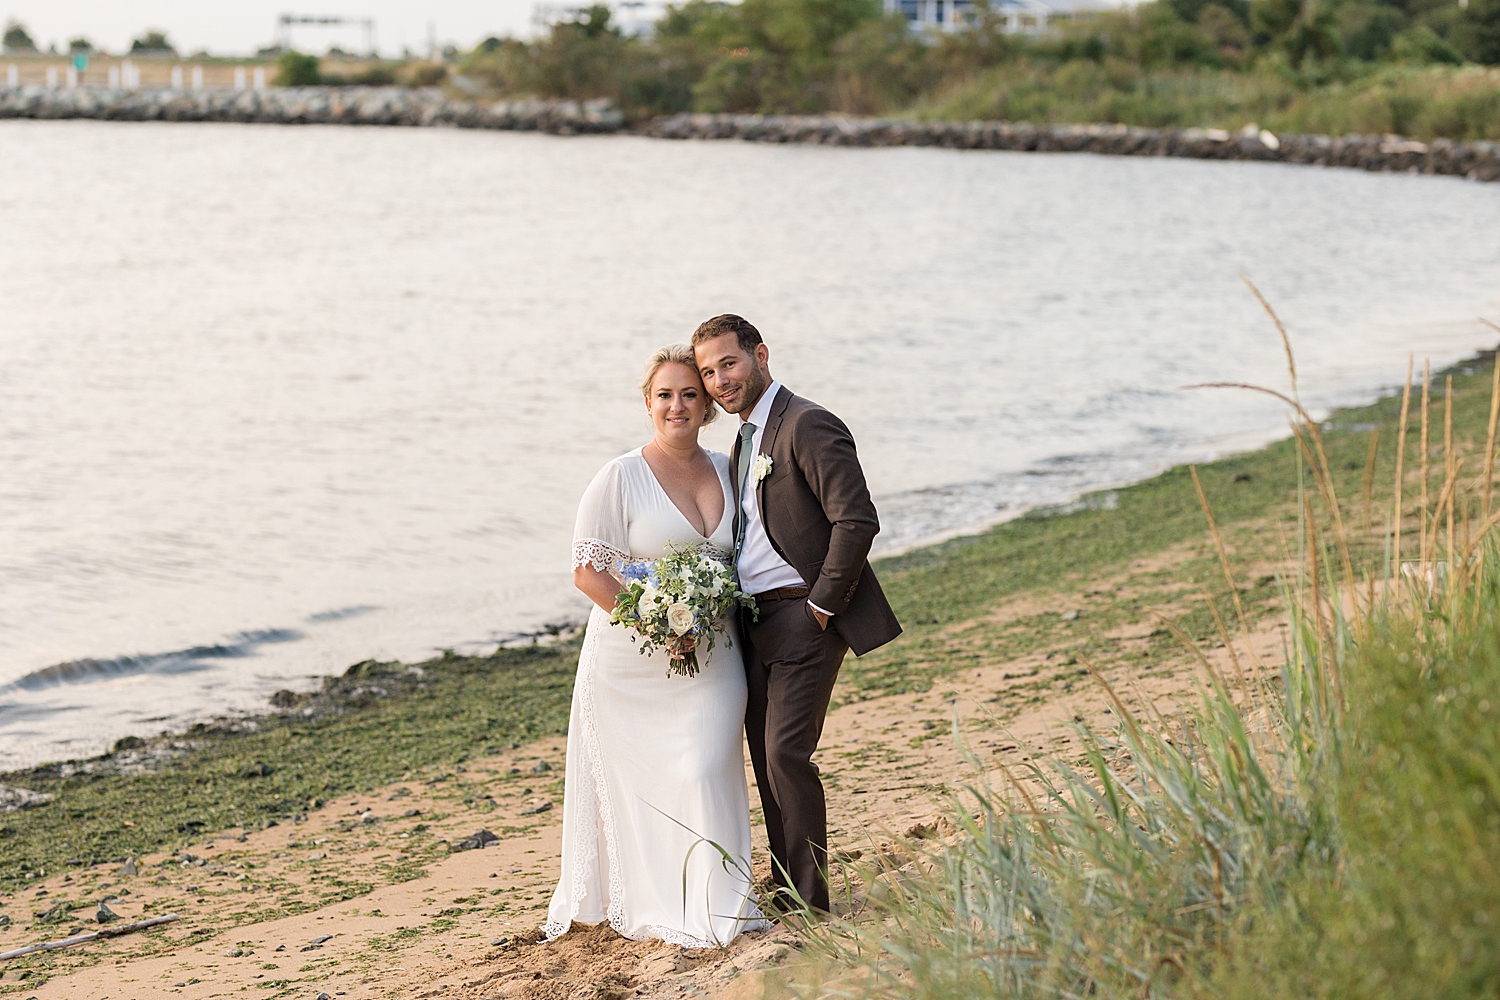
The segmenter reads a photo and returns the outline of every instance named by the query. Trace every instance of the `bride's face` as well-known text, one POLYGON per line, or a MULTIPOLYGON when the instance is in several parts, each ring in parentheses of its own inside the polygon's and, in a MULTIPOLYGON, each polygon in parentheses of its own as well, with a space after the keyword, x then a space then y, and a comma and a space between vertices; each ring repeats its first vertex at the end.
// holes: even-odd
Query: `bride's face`
POLYGON ((656 434, 667 442, 681 446, 696 443, 699 430, 703 423, 708 402, 701 378, 695 370, 683 364, 663 364, 653 379, 647 407, 655 428, 656 434))

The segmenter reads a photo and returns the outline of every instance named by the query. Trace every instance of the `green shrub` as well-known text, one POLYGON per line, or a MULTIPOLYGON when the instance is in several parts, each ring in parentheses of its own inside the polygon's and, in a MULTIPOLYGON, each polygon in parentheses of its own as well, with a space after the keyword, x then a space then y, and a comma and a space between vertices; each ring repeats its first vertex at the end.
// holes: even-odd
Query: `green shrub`
POLYGON ((175 48, 171 43, 164 31, 157 30, 151 30, 132 40, 130 49, 131 53, 162 53, 171 54, 175 53, 175 48))
POLYGON ((273 80, 274 85, 284 87, 316 86, 323 81, 320 69, 320 61, 317 56, 288 50, 279 57, 277 65, 277 72, 273 80))
POLYGON ((448 68, 444 63, 426 62, 420 62, 404 67, 399 79, 408 86, 415 87, 430 87, 439 86, 448 80, 448 68))
POLYGON ((1390 53, 1397 60, 1422 65, 1438 64, 1461 65, 1465 60, 1456 48, 1425 25, 1419 25, 1400 33, 1391 40, 1390 53))
POLYGON ((35 51, 36 44, 23 24, 14 19, 9 19, 5 26, 3 36, 3 45, 5 49, 19 51, 35 51))
POLYGON ((396 73, 391 67, 383 65, 373 65, 362 70, 351 78, 350 82, 355 85, 362 86, 389 86, 396 83, 396 73))
POLYGON ((1500 0, 1470 0, 1454 27, 1453 31, 1457 45, 1470 60, 1487 65, 1500 65, 1500 0))

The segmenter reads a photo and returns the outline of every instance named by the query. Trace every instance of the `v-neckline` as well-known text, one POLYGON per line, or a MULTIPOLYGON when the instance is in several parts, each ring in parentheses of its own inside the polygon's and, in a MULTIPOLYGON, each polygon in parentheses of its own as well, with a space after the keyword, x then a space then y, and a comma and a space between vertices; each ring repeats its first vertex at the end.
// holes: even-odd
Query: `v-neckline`
MULTIPOLYGON (((677 504, 659 480, 649 462, 644 456, 644 445, 636 452, 657 489, 692 532, 704 541, 711 541, 713 537, 723 525, 725 518, 730 515, 733 504, 733 496, 726 494, 724 508, 720 519, 714 526, 712 531, 706 535, 698 531, 691 519, 677 504)), ((710 461, 720 482, 721 491, 724 491, 724 480, 719 475, 718 465, 709 454, 710 461)))

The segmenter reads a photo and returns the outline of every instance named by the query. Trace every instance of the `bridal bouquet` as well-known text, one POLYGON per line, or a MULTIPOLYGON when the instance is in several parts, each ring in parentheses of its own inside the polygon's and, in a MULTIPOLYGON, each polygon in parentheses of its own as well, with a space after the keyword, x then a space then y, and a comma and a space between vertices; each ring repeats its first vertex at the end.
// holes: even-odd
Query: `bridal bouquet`
POLYGON ((631 564, 623 568, 624 585, 610 616, 611 624, 625 625, 640 635, 642 655, 657 649, 680 650, 691 641, 691 648, 683 655, 669 659, 668 675, 694 676, 698 670, 698 649, 712 650, 716 632, 723 634, 728 646, 727 614, 739 605, 756 612, 754 598, 738 589, 729 565, 693 547, 673 549, 654 562, 631 564))

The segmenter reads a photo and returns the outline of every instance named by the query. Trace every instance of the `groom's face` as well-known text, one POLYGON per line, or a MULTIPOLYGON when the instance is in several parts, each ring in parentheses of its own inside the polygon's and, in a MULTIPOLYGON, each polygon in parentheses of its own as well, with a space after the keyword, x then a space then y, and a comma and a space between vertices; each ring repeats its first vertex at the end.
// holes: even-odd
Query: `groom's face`
POLYGON ((706 389, 727 413, 737 414, 751 410, 770 383, 768 364, 769 351, 765 344, 756 345, 754 353, 748 353, 741 348, 735 335, 724 334, 696 345, 695 355, 706 389))

